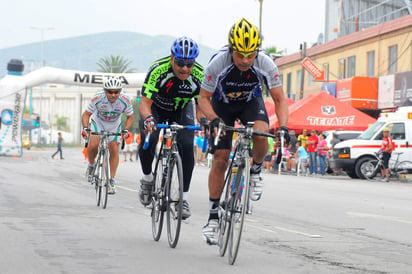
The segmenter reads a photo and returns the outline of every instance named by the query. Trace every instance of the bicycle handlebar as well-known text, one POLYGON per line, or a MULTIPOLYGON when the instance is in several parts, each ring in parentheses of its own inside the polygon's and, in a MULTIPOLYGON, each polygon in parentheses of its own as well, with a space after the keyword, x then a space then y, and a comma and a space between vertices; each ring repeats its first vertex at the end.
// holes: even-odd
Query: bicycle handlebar
MULTIPOLYGON (((102 131, 100 132, 90 132, 91 135, 106 136, 120 136, 123 134, 115 132, 110 132, 102 131)), ((123 150, 125 145, 125 141, 123 137, 122 139, 122 143, 121 148, 123 150)), ((86 149, 87 147, 89 142, 87 141, 85 144, 86 149)))
MULTIPOLYGON (((183 129, 193 130, 201 130, 201 128, 200 126, 188 125, 170 124, 156 124, 156 127, 161 129, 165 129, 169 128, 175 131, 183 129)), ((148 133, 145 138, 144 144, 143 145, 143 149, 145 150, 149 147, 150 141, 150 133, 148 133)))

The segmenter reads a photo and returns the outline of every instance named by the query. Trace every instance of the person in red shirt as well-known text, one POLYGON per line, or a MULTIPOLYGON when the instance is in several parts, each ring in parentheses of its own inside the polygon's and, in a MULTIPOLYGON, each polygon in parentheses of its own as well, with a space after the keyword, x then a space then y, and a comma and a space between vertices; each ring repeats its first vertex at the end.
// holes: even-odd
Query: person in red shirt
POLYGON ((393 150, 393 141, 390 135, 389 136, 390 130, 389 128, 385 128, 384 127, 383 132, 382 146, 380 150, 383 154, 383 161, 384 169, 381 170, 382 176, 382 181, 387 182, 389 181, 389 173, 390 175, 389 168, 389 161, 391 157, 391 154, 393 150))
POLYGON ((318 138, 317 133, 315 130, 311 130, 311 135, 308 137, 307 142, 307 151, 309 155, 310 165, 309 169, 310 171, 310 175, 313 175, 317 173, 317 150, 318 138))

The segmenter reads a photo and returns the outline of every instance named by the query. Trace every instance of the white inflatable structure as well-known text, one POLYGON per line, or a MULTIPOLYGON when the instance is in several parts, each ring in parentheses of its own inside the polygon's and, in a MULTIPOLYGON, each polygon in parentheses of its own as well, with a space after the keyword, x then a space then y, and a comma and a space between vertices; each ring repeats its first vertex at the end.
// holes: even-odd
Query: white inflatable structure
POLYGON ((107 77, 115 75, 122 80, 124 88, 140 88, 144 82, 145 73, 130 73, 116 74, 93 72, 89 72, 59 69, 50 67, 44 67, 23 76, 21 72, 9 71, 9 75, 0 80, 0 115, 1 119, 0 124, 0 156, 21 156, 23 152, 22 146, 21 133, 22 122, 25 105, 27 90, 33 87, 48 83, 53 83, 80 86, 102 87, 104 81, 107 77))

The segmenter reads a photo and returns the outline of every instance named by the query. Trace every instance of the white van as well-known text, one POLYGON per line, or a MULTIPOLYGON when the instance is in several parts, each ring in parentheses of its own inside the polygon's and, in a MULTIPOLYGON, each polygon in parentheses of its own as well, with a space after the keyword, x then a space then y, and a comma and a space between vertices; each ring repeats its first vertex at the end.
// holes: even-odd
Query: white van
MULTIPOLYGON (((337 144, 334 149, 329 164, 332 169, 337 170, 343 169, 351 178, 364 178, 360 170, 362 165, 367 161, 374 158, 374 153, 380 149, 382 142, 383 134, 382 132, 383 128, 387 127, 391 130, 390 134, 394 142, 394 152, 403 152, 399 157, 399 161, 408 160, 412 160, 412 107, 401 107, 396 110, 391 112, 382 112, 377 121, 373 124, 356 139, 344 141, 337 144)), ((392 159, 396 158, 395 157, 394 153, 392 153, 392 159)), ((390 160, 390 164, 394 165, 394 162, 390 160)))

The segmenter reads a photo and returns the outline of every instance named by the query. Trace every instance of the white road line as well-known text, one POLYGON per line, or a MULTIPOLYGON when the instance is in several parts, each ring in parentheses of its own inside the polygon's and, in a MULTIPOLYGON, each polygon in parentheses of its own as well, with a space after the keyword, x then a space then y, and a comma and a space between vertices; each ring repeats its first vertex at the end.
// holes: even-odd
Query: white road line
POLYGON ((382 215, 366 213, 356 212, 346 212, 347 215, 355 217, 365 218, 382 219, 380 220, 392 221, 401 223, 412 224, 412 220, 406 220, 399 217, 393 216, 382 215))
MULTIPOLYGON (((303 236, 313 238, 322 238, 322 236, 317 234, 312 234, 299 231, 276 226, 275 229, 285 232, 287 232, 303 236)), ((273 230, 249 224, 247 225, 249 226, 259 230, 271 233, 278 233, 274 230, 273 230)))
POLYGON ((116 185, 116 187, 122 189, 127 190, 133 192, 138 192, 138 190, 129 188, 127 187, 116 185))

